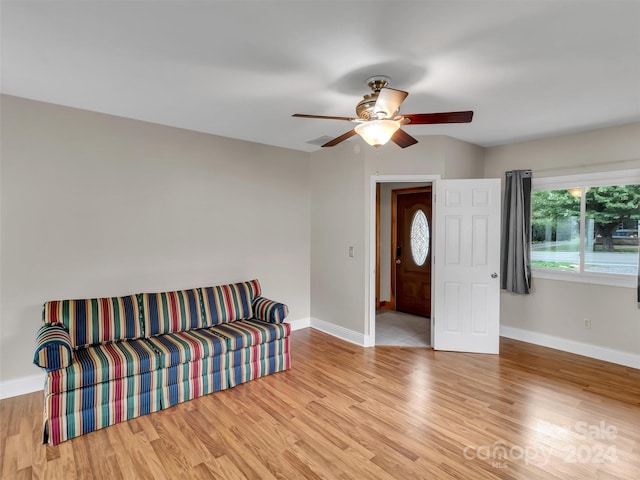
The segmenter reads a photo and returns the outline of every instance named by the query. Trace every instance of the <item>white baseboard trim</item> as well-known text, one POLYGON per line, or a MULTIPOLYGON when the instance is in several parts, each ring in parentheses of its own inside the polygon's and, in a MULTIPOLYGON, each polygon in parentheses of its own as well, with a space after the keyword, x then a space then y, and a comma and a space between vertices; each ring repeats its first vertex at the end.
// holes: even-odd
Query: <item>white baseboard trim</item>
POLYGON ((43 390, 46 377, 45 374, 36 374, 38 375, 33 375, 16 379, 0 382, 0 399, 3 399, 43 390))
POLYGON ((365 346, 366 338, 365 340, 365 335, 343 327, 312 317, 311 320, 311 327, 315 329, 354 344, 361 346, 365 346))
POLYGON ((305 318, 297 319, 295 320, 287 321, 291 326, 291 330, 294 331, 306 328, 309 328, 311 325, 311 320, 310 316, 305 318))
POLYGON ((500 328, 500 335, 504 337, 522 341, 563 351, 593 358, 633 368, 640 369, 640 355, 584 343, 544 334, 502 325, 500 328))

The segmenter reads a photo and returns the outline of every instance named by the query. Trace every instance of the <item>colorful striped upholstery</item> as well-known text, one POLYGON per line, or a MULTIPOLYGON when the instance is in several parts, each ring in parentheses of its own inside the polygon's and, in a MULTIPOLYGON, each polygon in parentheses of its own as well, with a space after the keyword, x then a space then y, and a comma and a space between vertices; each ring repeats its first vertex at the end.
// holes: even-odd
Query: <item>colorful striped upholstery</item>
POLYGON ((256 320, 244 320, 215 326, 209 330, 213 332, 226 340, 228 350, 232 351, 250 346, 271 342, 280 338, 289 336, 291 331, 290 324, 286 323, 274 324, 256 320))
POLYGON ((229 353, 229 368, 230 372, 229 381, 229 386, 232 387, 248 381, 291 368, 291 360, 289 347, 290 343, 289 337, 285 337, 269 343, 261 344, 237 350, 229 353))
POLYGON ((289 312, 287 305, 262 297, 256 297, 253 302, 253 309, 255 318, 266 322, 275 323, 282 323, 288 314, 289 312))
POLYGON ((200 296, 198 289, 169 292, 140 294, 144 332, 146 337, 200 328, 204 327, 200 301, 200 296))
POLYGON ((158 371, 158 381, 162 388, 163 408, 167 407, 227 388, 229 383, 226 353, 212 357, 208 357, 195 361, 176 365, 158 371))
POLYGON ((214 356, 220 356, 226 352, 226 346, 224 340, 218 337, 206 329, 200 329, 177 333, 167 334, 147 339, 147 341, 159 355, 161 367, 165 368, 184 363, 199 360, 203 358, 214 356))
POLYGON ((289 346, 290 324, 282 323, 289 311, 286 305, 263 298, 258 279, 237 284, 171 292, 141 294, 118 298, 103 298, 46 302, 43 311, 44 326, 38 331, 34 363, 48 370, 45 392, 45 441, 56 444, 89 432, 273 373, 288 369, 291 365, 289 346))
POLYGON ((156 375, 151 371, 140 375, 135 375, 69 391, 64 393, 45 395, 45 440, 55 445, 61 442, 93 431, 101 428, 162 409, 162 392, 157 383, 156 375))
POLYGON ((256 279, 251 281, 227 285, 202 288, 202 297, 207 326, 211 326, 251 318, 253 315, 252 303, 254 298, 260 295, 261 291, 259 281, 256 279))
POLYGON ((145 340, 141 339, 95 346, 77 350, 72 363, 67 368, 50 372, 48 378, 47 393, 58 393, 134 375, 152 371, 161 367, 158 355, 145 340))
POLYGON ((135 295, 123 297, 103 298, 76 300, 51 301, 44 304, 43 311, 43 323, 62 324, 68 329, 73 347, 78 348, 122 340, 142 338, 142 332, 139 320, 139 315, 137 299, 135 295))
POLYGON ((73 353, 71 339, 67 330, 62 324, 45 324, 40 327, 36 337, 36 348, 34 356, 33 363, 38 366, 44 368, 48 371, 56 370, 67 367, 71 364, 73 357, 73 353))

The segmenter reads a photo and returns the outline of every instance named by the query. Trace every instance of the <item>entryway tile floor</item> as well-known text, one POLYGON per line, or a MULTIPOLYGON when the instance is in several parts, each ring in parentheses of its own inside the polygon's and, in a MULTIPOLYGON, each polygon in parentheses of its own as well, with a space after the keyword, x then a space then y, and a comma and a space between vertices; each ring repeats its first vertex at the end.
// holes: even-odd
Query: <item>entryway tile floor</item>
POLYGON ((395 346, 427 347, 431 345, 431 319, 390 310, 381 310, 376 312, 376 326, 375 331, 376 341, 376 345, 395 346))

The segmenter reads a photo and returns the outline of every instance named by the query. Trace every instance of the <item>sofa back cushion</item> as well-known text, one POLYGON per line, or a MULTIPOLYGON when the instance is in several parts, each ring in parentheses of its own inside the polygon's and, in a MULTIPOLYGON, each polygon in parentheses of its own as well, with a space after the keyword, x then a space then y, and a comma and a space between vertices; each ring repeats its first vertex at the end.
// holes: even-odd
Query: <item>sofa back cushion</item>
POLYGON ((156 293, 144 293, 139 295, 145 336, 149 337, 169 333, 185 331, 204 327, 200 301, 200 295, 198 289, 192 289, 179 291, 156 293))
POLYGON ((43 309, 43 322, 49 324, 63 324, 68 330, 72 346, 76 349, 92 345, 101 344, 124 340, 141 338, 143 336, 139 318, 139 309, 136 295, 122 297, 100 298, 76 300, 58 300, 45 303, 43 309))
POLYGON ((212 326, 225 323, 252 318, 253 314, 252 303, 255 297, 259 296, 261 292, 261 288, 258 279, 234 284, 202 288, 202 294, 204 315, 206 319, 207 326, 212 326))

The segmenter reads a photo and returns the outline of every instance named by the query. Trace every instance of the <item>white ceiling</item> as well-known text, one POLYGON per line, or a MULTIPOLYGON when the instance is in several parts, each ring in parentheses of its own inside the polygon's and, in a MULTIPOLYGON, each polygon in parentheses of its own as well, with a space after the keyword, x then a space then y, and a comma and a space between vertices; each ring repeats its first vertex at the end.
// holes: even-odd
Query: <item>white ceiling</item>
POLYGON ((473 124, 404 127, 412 136, 443 134, 485 146, 640 121, 640 1, 385 1, 268 1, 1 1, 2 68, 1 87, 3 93, 209 133, 305 151, 319 149, 305 142, 323 136, 335 137, 353 128, 348 122, 290 118, 291 113, 352 116, 357 102, 369 91, 365 81, 370 75, 390 75, 393 87, 411 92, 400 113, 475 110, 473 124))

